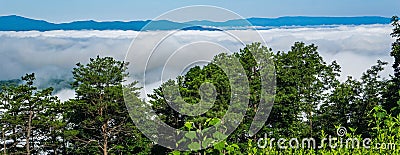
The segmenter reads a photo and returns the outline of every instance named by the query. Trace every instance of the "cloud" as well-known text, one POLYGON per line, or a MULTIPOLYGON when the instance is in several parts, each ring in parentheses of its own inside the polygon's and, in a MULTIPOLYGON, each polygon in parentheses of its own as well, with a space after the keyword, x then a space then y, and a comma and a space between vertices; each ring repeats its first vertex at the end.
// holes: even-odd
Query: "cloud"
POLYGON ((75 97, 75 91, 70 89, 64 89, 60 91, 55 94, 54 95, 58 97, 61 102, 64 102, 75 97))
POLYGON ((136 36, 139 32, 135 31, 111 30, 106 30, 102 31, 96 30, 85 30, 79 31, 73 30, 69 31, 59 30, 56 30, 52 31, 46 31, 42 32, 36 31, 0 31, 0 37, 3 36, 13 37, 17 38, 38 37, 62 38, 92 38, 96 37, 98 38, 119 39, 131 39, 136 36))
MULTIPOLYGON (((324 60, 329 63, 335 60, 342 66, 341 80, 345 80, 347 76, 352 76, 356 78, 360 78, 361 74, 373 65, 375 65, 377 60, 388 61, 391 65, 394 60, 390 57, 391 43, 395 40, 389 36, 393 28, 389 25, 364 25, 362 26, 342 26, 331 28, 310 28, 288 29, 276 29, 262 32, 263 35, 268 45, 276 51, 280 50, 282 51, 286 51, 290 50, 290 45, 297 41, 302 41, 308 44, 312 44, 313 43, 318 46, 318 50, 321 56, 323 56, 324 60)), ((382 76, 387 77, 393 72, 391 66, 389 64, 382 73, 382 76)))
POLYGON ((90 57, 95 57, 96 55, 107 56, 112 56, 122 61, 132 39, 114 39, 94 37, 86 38, 49 37, 45 36, 36 36, 32 37, 30 36, 22 37, 6 36, 2 35, 0 38, 0 53, 1 55, 0 59, 1 63, 0 70, 0 80, 18 78, 26 73, 36 72, 39 77, 56 78, 67 76, 70 76, 70 72, 77 62, 87 62, 90 57))
MULTIPOLYGON (((203 64, 211 59, 215 55, 222 52, 236 52, 243 47, 243 43, 249 43, 262 40, 255 31, 247 30, 234 30, 225 32, 215 31, 151 31, 147 32, 125 31, 55 31, 39 32, 35 31, 19 32, 0 32, 0 80, 14 79, 18 78, 26 73, 35 72, 39 79, 72 78, 71 71, 77 62, 87 63, 90 57, 101 56, 111 56, 119 60, 124 60, 133 39, 136 39, 127 56, 127 60, 131 62, 129 72, 133 79, 141 79, 144 67, 147 63, 146 73, 147 93, 160 85, 160 81, 172 78, 185 71, 191 66, 198 64, 203 64)), ((390 34, 392 29, 390 25, 364 25, 362 26, 343 26, 319 28, 284 28, 259 31, 269 47, 276 51, 288 51, 295 41, 302 41, 308 44, 315 43, 324 60, 329 63, 335 60, 342 66, 342 80, 349 74, 359 79, 361 73, 376 63, 378 59, 392 63, 393 59, 389 56, 392 40, 390 34)), ((61 90, 58 95, 71 97, 71 90, 61 90)), ((383 75, 387 77, 392 72, 389 64, 383 75)))

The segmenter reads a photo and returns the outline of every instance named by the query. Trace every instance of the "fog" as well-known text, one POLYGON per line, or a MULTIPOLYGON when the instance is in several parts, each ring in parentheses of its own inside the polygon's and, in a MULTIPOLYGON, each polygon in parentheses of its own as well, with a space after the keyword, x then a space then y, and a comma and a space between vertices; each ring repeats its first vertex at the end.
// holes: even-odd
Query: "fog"
MULTIPOLYGON (((144 68, 139 64, 149 65, 146 69, 146 82, 149 86, 145 89, 148 94, 152 89, 158 87, 162 80, 166 80, 184 72, 191 66, 204 64, 217 54, 223 52, 236 52, 243 47, 243 43, 262 42, 259 36, 255 35, 255 30, 233 30, 228 32, 210 31, 153 31, 147 32, 125 31, 55 31, 39 32, 35 31, 19 32, 0 32, 0 80, 18 79, 26 73, 35 72, 40 85, 45 85, 50 79, 72 79, 71 71, 77 62, 87 63, 91 57, 99 56, 111 56, 119 60, 124 60, 131 43, 135 39, 134 47, 130 51, 126 60, 130 61, 134 60, 139 62, 130 62, 129 71, 133 79, 141 79, 141 70, 134 70, 144 68), (171 35, 166 39, 162 37, 166 35, 171 35), (202 48, 205 43, 208 48, 202 48), (161 72, 164 77, 158 77, 161 72), (153 52, 149 58, 149 51, 153 52), (153 47, 156 43, 159 47, 153 47), (160 39, 164 40, 160 43, 160 39)), ((358 77, 371 66, 375 64, 378 59, 392 63, 393 59, 389 56, 391 44, 394 40, 390 37, 391 25, 365 25, 363 26, 341 26, 326 28, 285 28, 258 31, 265 41, 266 45, 275 51, 287 51, 297 41, 302 41, 308 44, 314 43, 326 62, 331 63, 334 59, 341 65, 342 69, 341 81, 348 76, 358 77)), ((73 90, 65 89, 55 93, 64 101, 74 96, 73 90)), ((382 74, 385 78, 392 73, 390 64, 382 74)))

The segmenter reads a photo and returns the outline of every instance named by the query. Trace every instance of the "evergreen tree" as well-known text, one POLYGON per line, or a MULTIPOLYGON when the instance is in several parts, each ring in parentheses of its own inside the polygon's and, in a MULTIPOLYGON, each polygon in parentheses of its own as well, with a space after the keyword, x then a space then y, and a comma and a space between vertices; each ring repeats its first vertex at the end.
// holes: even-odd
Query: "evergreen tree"
MULTIPOLYGON (((89 63, 85 65, 78 63, 76 68, 72 71, 74 80, 73 87, 76 93, 75 99, 69 101, 67 113, 69 126, 68 133, 66 138, 70 140, 72 144, 72 153, 85 154, 128 154, 144 152, 148 149, 147 142, 137 130, 130 118, 127 110, 125 106, 122 89, 122 83, 127 75, 126 71, 128 63, 115 60, 110 57, 106 57, 102 58, 98 56, 95 58, 91 58, 89 63), (134 145, 141 144, 141 146, 134 145)), ((136 91, 140 88, 133 87, 135 83, 129 85, 132 90, 136 91)))
POLYGON ((399 19, 396 15, 392 17, 392 22, 393 30, 391 34, 391 35, 395 40, 392 44, 390 55, 394 58, 394 62, 392 66, 394 70, 394 75, 390 81, 388 81, 386 91, 383 96, 386 100, 383 106, 383 107, 386 111, 391 112, 393 116, 397 116, 397 114, 400 114, 400 105, 396 103, 400 98, 400 97, 397 93, 400 89, 400 26, 399 19))
MULTIPOLYGON (((5 87, 1 92, 1 103, 2 113, 1 117, 3 146, 5 152, 13 153, 36 154, 49 151, 47 150, 45 141, 51 136, 59 138, 59 135, 54 135, 54 133, 48 131, 50 124, 47 113, 52 111, 51 107, 56 106, 59 102, 57 98, 51 95, 53 88, 48 88, 43 90, 39 90, 33 85, 35 78, 34 73, 25 75, 22 79, 25 83, 14 87, 5 87)), ((53 151, 57 151, 58 147, 52 147, 53 151)))

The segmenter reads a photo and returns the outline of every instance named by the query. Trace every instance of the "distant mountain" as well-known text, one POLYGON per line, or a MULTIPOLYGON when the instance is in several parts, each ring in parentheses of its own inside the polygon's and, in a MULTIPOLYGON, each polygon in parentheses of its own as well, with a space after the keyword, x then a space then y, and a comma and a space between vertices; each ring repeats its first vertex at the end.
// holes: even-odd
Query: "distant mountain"
POLYGON ((16 79, 12 79, 14 80, 0 80, 0 92, 3 88, 3 86, 5 87, 9 87, 16 86, 21 83, 22 83, 22 80, 16 79))
POLYGON ((0 31, 29 31, 33 30, 40 31, 63 30, 132 30, 136 31, 145 30, 149 31, 152 30, 175 30, 179 29, 186 30, 191 30, 210 31, 232 29, 244 29, 254 28, 261 29, 278 27, 297 26, 312 26, 335 25, 357 25, 380 24, 390 24, 390 18, 372 16, 358 17, 304 17, 300 16, 296 17, 262 18, 249 18, 245 20, 241 19, 222 22, 204 21, 191 21, 182 23, 165 20, 151 21, 152 20, 140 21, 131 21, 127 22, 117 21, 113 21, 99 22, 91 20, 87 21, 76 21, 68 23, 61 23, 57 24, 41 20, 36 20, 14 15, 9 16, 0 16, 0 31), (152 21, 153 23, 148 26, 145 26, 152 21))
MULTIPOLYGON (((68 78, 66 79, 42 79, 40 83, 35 83, 35 85, 39 90, 51 87, 54 89, 53 92, 56 93, 64 89, 72 89, 71 83, 73 82, 72 79, 68 78)), ((0 91, 1 91, 3 86, 6 87, 12 87, 17 86, 23 83, 23 81, 19 79, 13 79, 11 80, 0 80, 0 91)))

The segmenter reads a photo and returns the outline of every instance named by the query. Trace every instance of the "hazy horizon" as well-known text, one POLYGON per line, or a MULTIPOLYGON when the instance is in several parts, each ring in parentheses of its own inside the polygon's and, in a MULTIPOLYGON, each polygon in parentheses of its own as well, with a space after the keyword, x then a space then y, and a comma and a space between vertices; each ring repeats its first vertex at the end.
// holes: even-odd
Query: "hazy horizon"
MULTIPOLYGON (((83 19, 79 19, 67 21, 59 22, 53 21, 43 18, 38 18, 27 16, 22 15, 18 14, 2 14, 4 15, 0 15, 0 17, 13 16, 17 16, 34 20, 46 21, 47 22, 57 24, 67 23, 83 21, 87 21, 106 22, 121 22, 140 21, 145 21, 152 20, 155 18, 143 19, 129 19, 123 20, 117 19, 99 20, 93 19, 95 18, 83 19)), ((287 17, 310 17, 315 18, 313 17, 331 18, 331 17, 335 18, 339 18, 344 17, 344 18, 359 17, 377 17, 390 18, 394 16, 395 15, 388 16, 370 15, 350 16, 352 15, 346 16, 320 16, 316 15, 314 16, 310 16, 304 15, 306 16, 300 15, 289 15, 287 16, 277 16, 273 17, 263 16, 256 16, 244 17, 245 19, 260 18, 271 19, 275 19, 287 17)), ((221 22, 225 22, 231 20, 239 20, 242 18, 235 18, 231 19, 228 19, 224 21, 203 20, 191 20, 185 21, 183 22, 194 21, 202 21, 221 22)), ((178 22, 182 23, 182 21, 176 21, 170 20, 168 21, 178 22)), ((167 19, 162 19, 165 20, 169 20, 167 19)))
MULTIPOLYGON (((175 9, 187 6, 196 5, 203 5, 221 7, 235 12, 245 18, 254 17, 263 17, 272 18, 284 16, 375 16, 390 17, 399 13, 399 11, 396 6, 400 6, 400 1, 396 0, 354 0, 350 1, 344 0, 338 0, 334 1, 324 0, 317 1, 313 0, 294 1, 290 0, 272 1, 257 0, 251 1, 239 1, 235 0, 228 3, 222 1, 208 0, 181 1, 171 0, 167 0, 162 2, 152 1, 133 1, 125 0, 116 2, 112 1, 96 0, 78 1, 80 0, 61 1, 45 0, 32 2, 25 0, 16 0, 12 1, 0 1, 0 16, 13 14, 36 19, 42 19, 56 23, 85 20, 108 21, 118 20, 120 21, 153 19, 166 12, 175 9)), ((186 14, 189 18, 192 14, 186 14)))

